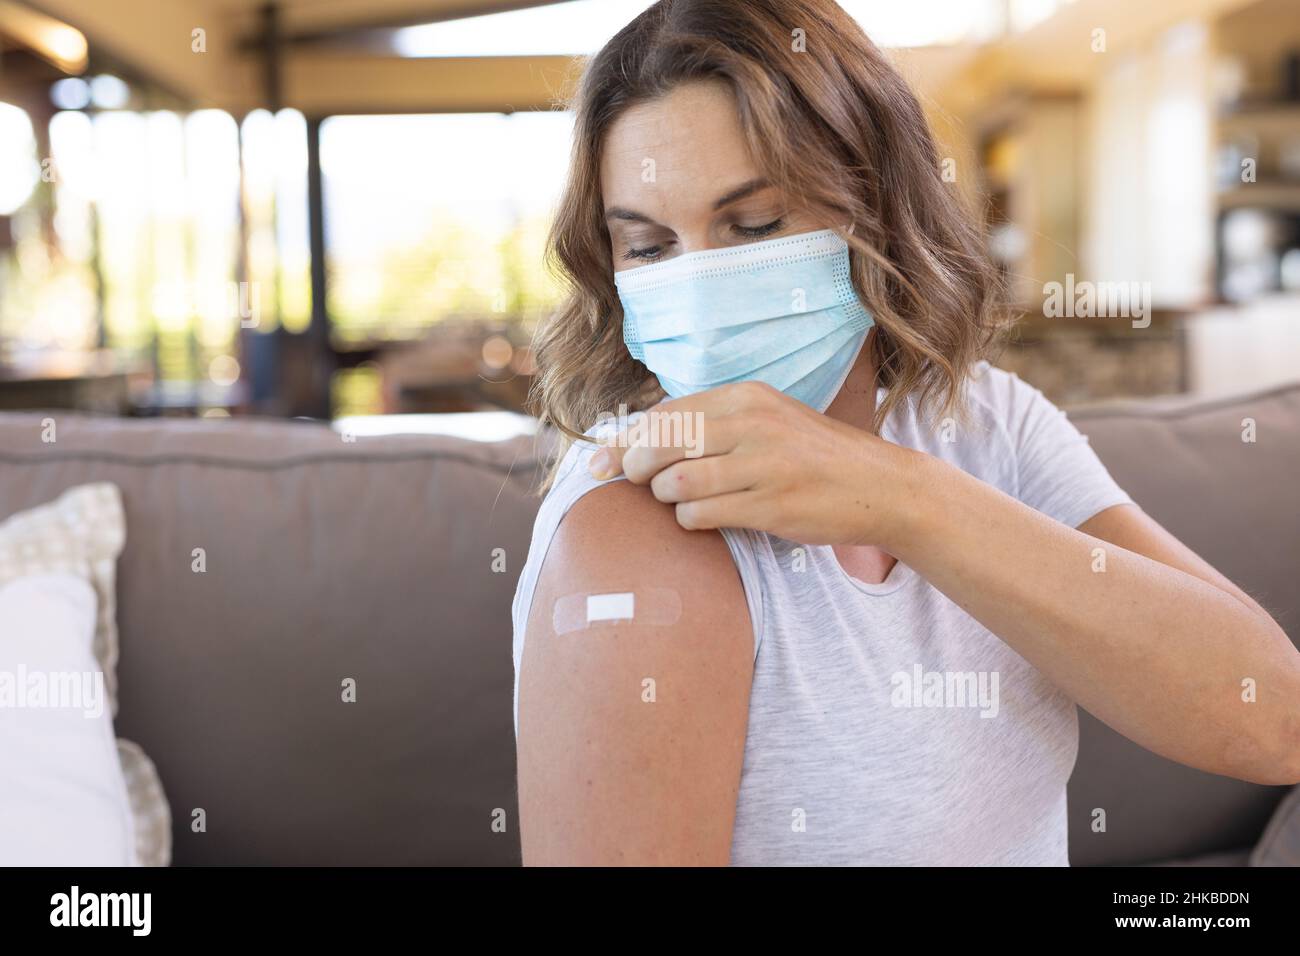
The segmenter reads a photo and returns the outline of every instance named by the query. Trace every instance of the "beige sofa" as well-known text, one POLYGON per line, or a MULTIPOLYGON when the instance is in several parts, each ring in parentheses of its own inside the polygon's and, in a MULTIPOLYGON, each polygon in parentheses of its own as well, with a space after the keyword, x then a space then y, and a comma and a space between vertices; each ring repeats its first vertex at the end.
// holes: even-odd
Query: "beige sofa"
MULTIPOLYGON (((100 420, 56 412, 57 443, 41 443, 41 414, 0 414, 0 517, 51 499, 68 486, 109 479, 123 490, 129 530, 118 583, 121 641, 119 734, 140 742, 156 762, 173 809, 176 864, 511 864, 519 862, 511 707, 510 599, 528 547, 538 473, 537 443, 531 437, 491 444, 439 437, 360 438, 348 443, 326 427, 298 422, 200 422, 100 420), (206 809, 207 833, 189 831, 191 810, 206 809), (357 702, 342 703, 341 683, 356 680, 357 702), (206 573, 191 570, 196 547, 206 554, 206 573), (503 810, 507 832, 493 830, 503 810)), ((1072 415, 1134 499, 1273 611, 1294 640, 1300 637, 1300 389, 1299 385, 1230 401, 1113 406, 1072 415), (1255 421, 1257 442, 1242 442, 1243 418, 1255 421)), ((1076 865, 1196 860, 1243 862, 1284 792, 1189 770, 1147 753, 1083 714, 1079 762, 1070 786, 1071 854, 1076 865), (1091 832, 1092 810, 1106 809, 1107 832, 1091 832)))

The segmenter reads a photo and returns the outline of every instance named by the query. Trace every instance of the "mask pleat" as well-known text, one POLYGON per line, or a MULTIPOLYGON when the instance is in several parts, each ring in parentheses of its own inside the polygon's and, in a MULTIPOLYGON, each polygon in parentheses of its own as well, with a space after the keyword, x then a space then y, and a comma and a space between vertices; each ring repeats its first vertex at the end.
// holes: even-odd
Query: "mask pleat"
POLYGON ((697 334, 761 321, 817 312, 840 304, 835 283, 825 281, 831 264, 822 262, 799 262, 796 267, 783 269, 771 264, 759 273, 745 276, 705 276, 689 281, 681 281, 633 295, 622 294, 624 312, 633 316, 641 342, 697 334), (744 292, 737 301, 738 285, 744 292))
POLYGON ((838 310, 824 310, 819 312, 800 315, 797 320, 766 320, 724 330, 717 330, 687 339, 671 339, 646 343, 647 356, 658 363, 672 367, 680 381, 703 386, 744 376, 748 372, 777 362, 786 356, 825 339, 844 324, 838 310), (773 321, 783 322, 782 334, 775 337, 771 335, 773 321))

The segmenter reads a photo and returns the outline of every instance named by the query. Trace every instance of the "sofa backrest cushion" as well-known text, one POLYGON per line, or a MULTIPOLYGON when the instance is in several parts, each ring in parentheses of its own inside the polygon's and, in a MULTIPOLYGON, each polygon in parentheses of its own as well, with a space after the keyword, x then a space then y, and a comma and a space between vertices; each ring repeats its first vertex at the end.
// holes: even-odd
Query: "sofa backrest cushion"
MULTIPOLYGON (((1300 384, 1229 400, 1127 403, 1071 413, 1117 481, 1139 506, 1256 599, 1277 619, 1294 643, 1300 641, 1300 384)), ((1195 857, 1229 849, 1250 848, 1259 837, 1285 789, 1255 785, 1194 770, 1155 756, 1082 711, 1080 750, 1069 793, 1071 862, 1109 865, 1195 857), (1093 832, 1095 809, 1106 810, 1106 832, 1093 832)))
POLYGON ((117 734, 139 742, 156 763, 173 811, 175 864, 511 864, 519 861, 515 782, 509 609, 536 508, 534 438, 491 444, 429 436, 342 439, 324 426, 294 422, 131 421, 55 415, 55 443, 42 443, 42 415, 0 415, 0 516, 50 500, 70 486, 107 479, 121 487, 127 516, 127 542, 119 563, 120 693, 117 734), (192 832, 197 809, 204 810, 207 832, 192 832), (355 702, 344 702, 344 681, 355 681, 355 702))

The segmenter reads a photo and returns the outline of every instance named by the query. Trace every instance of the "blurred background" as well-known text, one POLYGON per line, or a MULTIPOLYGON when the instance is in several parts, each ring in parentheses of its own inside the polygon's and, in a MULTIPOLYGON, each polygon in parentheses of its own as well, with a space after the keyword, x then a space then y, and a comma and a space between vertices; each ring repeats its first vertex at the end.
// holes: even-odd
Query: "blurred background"
MULTIPOLYGON (((546 230, 566 169, 572 118, 559 108, 587 56, 650 3, 645 0, 0 0, 0 409, 65 408, 128 416, 281 416, 345 421, 358 431, 470 429, 470 437, 492 439, 530 428, 520 413, 531 376, 531 328, 560 295, 541 258, 546 230)), ((1064 405, 1135 396, 1233 393, 1300 377, 1300 2, 1294 0, 842 0, 879 45, 888 49, 926 104, 944 159, 943 174, 983 215, 1022 319, 1001 361, 1064 405), (1064 289, 1138 289, 1151 310, 1140 320, 1050 307, 1050 282, 1064 289)))

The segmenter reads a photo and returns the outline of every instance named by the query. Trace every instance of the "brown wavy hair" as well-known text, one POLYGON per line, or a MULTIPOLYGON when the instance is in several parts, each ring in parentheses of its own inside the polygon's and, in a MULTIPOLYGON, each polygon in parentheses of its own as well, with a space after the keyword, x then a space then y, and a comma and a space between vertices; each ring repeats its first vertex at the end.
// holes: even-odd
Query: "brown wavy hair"
POLYGON ((568 287, 567 299, 537 330, 533 344, 537 370, 531 402, 541 419, 560 430, 564 447, 624 402, 633 411, 664 397, 655 377, 628 353, 622 339, 622 309, 614 286, 611 244, 604 217, 599 171, 604 134, 625 110, 693 80, 722 79, 734 91, 750 153, 766 179, 823 222, 848 222, 853 283, 878 328, 869 340, 885 395, 874 414, 876 432, 892 409, 915 393, 924 408, 963 417, 962 385, 971 365, 983 355, 1005 323, 997 307, 999 278, 984 249, 984 237, 940 173, 939 158, 921 107, 906 83, 853 19, 831 0, 661 0, 626 25, 587 65, 570 106, 576 117, 569 177, 548 239, 548 260, 568 287))

